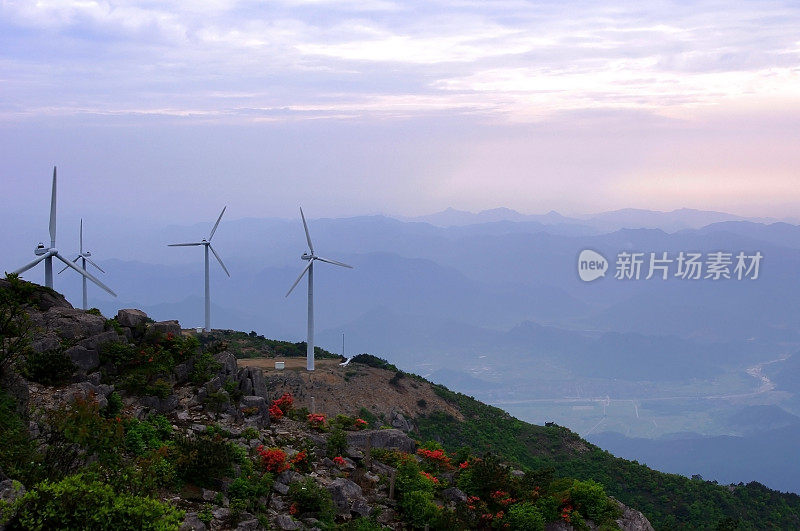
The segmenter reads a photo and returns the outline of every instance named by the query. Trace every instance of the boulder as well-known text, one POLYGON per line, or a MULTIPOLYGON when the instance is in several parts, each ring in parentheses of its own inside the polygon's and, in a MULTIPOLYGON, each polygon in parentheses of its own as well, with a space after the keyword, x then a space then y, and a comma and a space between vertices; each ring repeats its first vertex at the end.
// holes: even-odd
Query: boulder
POLYGON ((355 432, 351 432, 347 434, 347 441, 349 446, 365 449, 367 445, 367 440, 371 435, 372 443, 372 448, 396 449, 408 453, 416 453, 416 442, 405 433, 398 429, 387 429, 385 430, 366 430, 355 432))
POLYGON ((246 417, 258 417, 257 422, 258 425, 265 427, 270 425, 269 409, 265 399, 261 396, 245 396, 241 398, 240 409, 246 417))
POLYGON ((94 350, 99 351, 104 344, 120 341, 120 336, 115 330, 109 330, 92 336, 80 341, 77 345, 81 346, 89 350, 94 350))
POLYGON ((37 335, 31 343, 32 350, 38 353, 59 349, 61 347, 61 343, 58 337, 55 333, 49 332, 43 335, 37 335))
POLYGON ((207 526, 198 518, 198 513, 194 512, 189 512, 191 513, 187 513, 181 526, 179 527, 179 531, 207 531, 207 526))
POLYGON ((145 312, 137 309, 119 309, 116 319, 120 326, 133 329, 142 327, 147 323, 148 317, 145 312))
POLYGON ((98 367, 100 363, 98 351, 94 350, 89 350, 81 345, 77 345, 65 351, 65 353, 72 361, 83 373, 87 373, 98 367))
POLYGON ((286 531, 300 529, 301 527, 300 523, 295 520, 289 515, 284 514, 276 516, 275 524, 275 528, 286 531))
POLYGON ((267 389, 262 369, 251 367, 239 367, 236 375, 236 379, 238 383, 240 391, 245 395, 260 396, 267 398, 267 389))
POLYGON ((413 429, 413 425, 407 420, 401 412, 397 411, 392 411, 390 424, 394 427, 399 429, 405 432, 409 432, 413 429))
POLYGON ((623 514, 616 521, 622 531, 653 531, 653 527, 647 518, 639 511, 633 509, 617 501, 618 505, 623 514))
POLYGON ((441 493, 442 498, 449 501, 460 502, 467 502, 467 497, 465 493, 459 489, 455 487, 444 489, 441 493))
POLYGON ((0 500, 9 504, 26 493, 26 490, 22 484, 17 481, 9 479, 0 481, 0 500))
POLYGON ((148 332, 157 334, 161 334, 166 335, 171 333, 175 336, 181 336, 181 328, 179 322, 176 320, 168 320, 148 324, 148 332))
MULTIPOLYGON (((353 482, 345 478, 337 478, 327 486, 328 491, 330 492, 335 506, 340 514, 345 514, 349 515, 353 510, 353 506, 357 504, 359 514, 366 502, 360 486, 353 482)), ((365 514, 370 514, 368 509, 365 514)))
POLYGON ((162 398, 155 396, 145 396, 140 398, 139 401, 141 405, 161 414, 169 413, 173 411, 178 407, 179 402, 177 395, 172 394, 164 398, 162 398))
POLYGON ((217 374, 222 380, 224 382, 230 379, 235 381, 237 377, 237 362, 235 357, 231 352, 224 351, 214 355, 214 358, 221 366, 217 374))
POLYGON ((56 331, 59 337, 66 339, 80 339, 99 334, 104 331, 105 325, 105 317, 87 313, 85 311, 72 308, 58 307, 53 307, 44 314, 45 325, 48 329, 56 331))

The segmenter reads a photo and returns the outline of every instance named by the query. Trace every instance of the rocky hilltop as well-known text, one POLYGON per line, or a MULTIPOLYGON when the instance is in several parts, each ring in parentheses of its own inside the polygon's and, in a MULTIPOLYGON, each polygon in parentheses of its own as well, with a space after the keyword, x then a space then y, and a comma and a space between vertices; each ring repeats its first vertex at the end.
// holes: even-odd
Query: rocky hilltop
MULTIPOLYGON (((165 529, 413 529, 653 529, 647 517, 608 495, 644 495, 646 500, 661 494, 615 470, 633 470, 639 475, 660 474, 604 454, 564 428, 528 426, 502 412, 403 371, 376 357, 360 355, 345 367, 336 360, 319 359, 316 372, 308 373, 289 357, 284 370, 275 369, 276 358, 254 357, 242 360, 224 333, 199 334, 182 329, 177 321, 155 322, 138 309, 121 310, 112 318, 73 308, 60 294, 12 277, 0 281, 0 431, 0 528, 165 529)), ((798 505, 771 492, 772 503, 785 511, 778 523, 797 521, 798 505)), ((714 521, 735 524, 739 514, 732 509, 714 521)), ((680 514, 686 494, 675 491, 674 508, 680 514)), ((732 486, 724 491, 733 498, 746 491, 732 486)))

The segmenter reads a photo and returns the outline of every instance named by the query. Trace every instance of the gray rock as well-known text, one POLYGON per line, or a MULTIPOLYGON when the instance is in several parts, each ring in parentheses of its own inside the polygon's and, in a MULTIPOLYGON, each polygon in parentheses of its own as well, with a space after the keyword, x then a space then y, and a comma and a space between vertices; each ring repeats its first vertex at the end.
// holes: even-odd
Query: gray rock
POLYGON ((35 337, 31 343, 31 347, 35 352, 40 353, 52 350, 56 350, 60 348, 61 344, 58 337, 55 333, 49 332, 47 334, 35 337))
POLYGON ((289 488, 289 486, 285 484, 276 481, 273 485, 273 490, 274 490, 279 493, 279 494, 284 495, 288 494, 289 488))
POLYGON ((148 332, 166 335, 171 333, 175 336, 181 336, 181 328, 179 322, 176 320, 168 320, 166 321, 162 321, 149 324, 148 328, 148 332))
POLYGON ((177 385, 182 385, 188 382, 191 369, 190 364, 186 362, 176 365, 173 373, 175 377, 177 385))
POLYGON ((270 426, 269 409, 265 399, 261 396, 244 396, 241 400, 239 409, 249 417, 256 417, 257 419, 256 424, 263 427, 270 426))
POLYGON ((164 398, 160 398, 155 396, 146 396, 139 399, 140 404, 157 412, 163 414, 169 413, 173 411, 177 408, 179 403, 177 395, 173 394, 164 398))
POLYGON ((347 433, 347 439, 348 445, 364 449, 366 448, 368 437, 372 436, 372 448, 396 449, 408 453, 414 453, 416 450, 416 442, 401 430, 397 429, 388 429, 386 430, 367 430, 347 433))
POLYGON ((100 363, 99 354, 96 350, 90 350, 80 345, 76 345, 65 351, 65 353, 79 369, 85 373, 98 368, 100 363))
POLYGON ((143 326, 146 324, 148 318, 145 312, 137 309, 119 309, 117 316, 117 321, 121 326, 129 328, 135 328, 143 326))
POLYGON ((441 493, 442 498, 449 501, 460 502, 467 502, 467 497, 465 493, 459 489, 455 487, 444 489, 441 493))
POLYGON ((510 473, 511 476, 516 478, 520 478, 524 477, 525 473, 521 470, 512 470, 510 473))
POLYGON ((279 529, 287 531, 292 530, 300 529, 300 523, 295 520, 289 515, 277 515, 275 522, 275 526, 279 529))
POLYGON ((349 514, 355 501, 366 501, 363 496, 361 487, 355 483, 345 478, 338 478, 327 486, 337 510, 341 514, 349 514))
POLYGON ((236 531, 257 531, 263 529, 259 522, 257 518, 249 518, 253 515, 245 515, 250 517, 248 517, 239 522, 236 528, 236 531))
POLYGON ((218 493, 219 492, 208 489, 203 488, 202 491, 202 499, 205 501, 213 501, 217 495, 218 493))
POLYGON ((217 373, 223 382, 229 379, 236 380, 237 374, 237 362, 235 357, 231 352, 224 351, 214 355, 214 359, 222 365, 217 373))
POLYGON ((288 470, 283 472, 276 477, 276 482, 288 485, 304 480, 304 476, 301 474, 292 470, 288 470))
POLYGON ((269 507, 273 509, 278 512, 282 512, 288 510, 289 506, 289 503, 280 498, 276 496, 272 496, 269 502, 269 507))
POLYGON ((9 479, 0 481, 0 500, 8 503, 12 502, 26 493, 25 487, 17 481, 9 479))
POLYGON ((382 511, 378 515, 376 519, 378 523, 386 525, 393 521, 395 518, 395 512, 392 508, 384 507, 382 511))
POLYGON ((405 419, 404 415, 398 411, 392 411, 391 416, 391 420, 390 422, 392 426, 406 432, 413 430, 413 425, 409 421, 405 419))
POLYGON ((620 502, 616 501, 623 514, 616 521, 617 523, 623 531, 653 531, 653 527, 647 518, 640 512, 624 505, 620 502))
POLYGON ((180 525, 179 531, 207 531, 207 526, 198 518, 198 513, 194 512, 189 512, 191 513, 187 513, 181 526, 180 525))
POLYGON ((120 341, 120 337, 115 330, 110 330, 88 337, 77 344, 89 350, 95 350, 99 351, 102 346, 108 343, 120 341))
POLYGON ((42 316, 44 327, 50 330, 54 330, 61 339, 73 339, 77 340, 99 334, 105 329, 105 318, 76 309, 60 307, 54 307, 42 316))
POLYGON ((238 383, 240 391, 245 395, 260 396, 267 398, 268 394, 262 369, 251 367, 239 367, 236 375, 236 379, 238 383))
POLYGON ((353 513, 357 514, 362 517, 368 517, 372 509, 365 499, 361 498, 353 501, 350 509, 352 514, 353 513))
POLYGON ((212 514, 215 520, 226 520, 230 515, 230 510, 223 507, 213 509, 212 514))

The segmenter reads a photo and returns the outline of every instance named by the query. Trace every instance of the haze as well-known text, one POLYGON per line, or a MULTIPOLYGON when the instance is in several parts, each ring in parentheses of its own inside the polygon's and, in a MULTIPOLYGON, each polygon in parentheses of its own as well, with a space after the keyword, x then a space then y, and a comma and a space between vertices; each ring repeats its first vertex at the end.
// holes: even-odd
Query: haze
POLYGON ((648 2, 646 6, 624 2, 420 2, 313 0, 182 2, 4 1, 0 7, 0 149, 3 192, 0 201, 2 227, 44 223, 51 166, 60 165, 62 214, 90 218, 95 225, 137 222, 154 230, 166 223, 187 223, 211 217, 226 203, 233 217, 295 217, 300 202, 314 217, 371 214, 417 215, 452 207, 477 211, 502 205, 529 213, 556 211, 573 214, 632 207, 666 210, 683 207, 722 210, 750 216, 793 216, 800 198, 797 181, 800 104, 800 7, 794 2, 648 2))

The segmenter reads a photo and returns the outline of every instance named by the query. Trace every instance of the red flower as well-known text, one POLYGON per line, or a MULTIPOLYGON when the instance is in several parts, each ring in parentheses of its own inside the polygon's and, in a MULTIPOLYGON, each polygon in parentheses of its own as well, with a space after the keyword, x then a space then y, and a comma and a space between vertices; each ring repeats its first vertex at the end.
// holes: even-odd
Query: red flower
POLYGON ((465 461, 461 463, 460 462, 459 467, 461 469, 467 469, 469 465, 468 461, 465 461))
POLYGON ((269 407, 269 411, 270 419, 275 421, 281 419, 283 416, 283 412, 277 405, 273 404, 273 405, 269 407))
POLYGON ((278 448, 264 449, 263 445, 259 445, 257 451, 261 458, 261 466, 271 473, 280 473, 288 469, 289 466, 286 462, 286 455, 284 451, 278 448))
POLYGON ((333 460, 336 465, 340 467, 344 467, 347 463, 344 458, 340 456, 336 456, 333 460))
POLYGON ((291 515, 295 515, 299 513, 299 509, 296 503, 297 502, 293 503, 292 503, 289 509, 289 511, 291 515))

